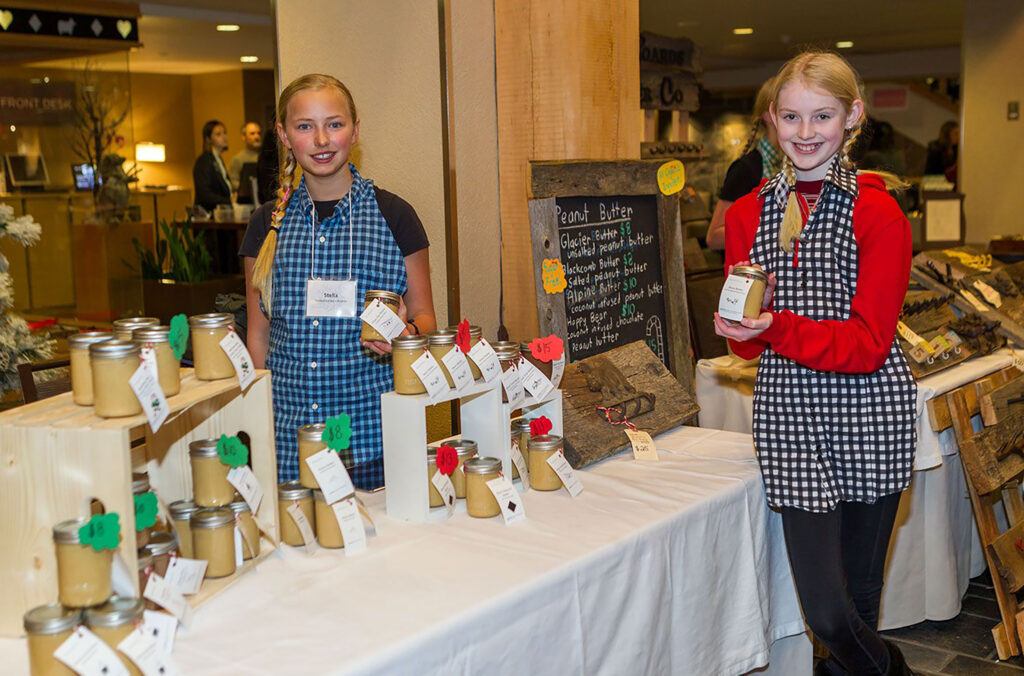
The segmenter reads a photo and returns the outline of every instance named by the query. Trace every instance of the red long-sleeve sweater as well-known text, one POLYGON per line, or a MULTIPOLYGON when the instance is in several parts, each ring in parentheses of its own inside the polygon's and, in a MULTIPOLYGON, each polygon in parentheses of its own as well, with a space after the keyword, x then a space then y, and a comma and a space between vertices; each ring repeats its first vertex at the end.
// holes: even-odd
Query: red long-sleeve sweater
MULTIPOLYGON (((746 341, 729 341, 734 353, 748 360, 759 356, 768 344, 776 352, 812 369, 848 373, 869 373, 881 368, 890 351, 908 282, 912 256, 912 238, 909 223, 895 201, 886 191, 882 178, 871 174, 858 175, 859 194, 854 206, 853 225, 859 260, 856 290, 848 319, 816 321, 787 310, 778 311, 768 308, 773 318, 772 325, 756 338, 746 341)), ((760 220, 763 202, 756 193, 759 188, 733 203, 726 215, 726 267, 748 259, 760 220)))

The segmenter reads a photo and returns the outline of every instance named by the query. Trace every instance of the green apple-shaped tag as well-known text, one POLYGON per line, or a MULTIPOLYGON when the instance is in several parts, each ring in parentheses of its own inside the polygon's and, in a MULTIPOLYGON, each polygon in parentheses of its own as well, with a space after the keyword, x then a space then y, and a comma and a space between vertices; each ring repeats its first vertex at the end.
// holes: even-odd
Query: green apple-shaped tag
POLYGON ((151 491, 138 495, 134 495, 135 519, 135 526, 137 531, 152 527, 155 524, 158 511, 158 504, 156 494, 151 491))
POLYGON ((341 412, 338 416, 328 418, 323 432, 321 438, 332 450, 338 452, 349 448, 352 434, 351 419, 349 415, 341 412))
POLYGON ((120 533, 119 514, 113 513, 93 515, 87 524, 79 528, 79 538, 81 543, 92 547, 93 551, 100 551, 104 549, 115 550, 119 547, 120 533))
POLYGON ((233 468, 242 466, 248 463, 249 455, 249 450, 237 436, 229 436, 222 434, 218 440, 217 445, 217 451, 221 462, 233 468))
POLYGON ((186 316, 183 314, 179 314, 172 317, 170 324, 169 340, 171 347, 176 359, 180 360, 184 354, 187 348, 189 337, 189 328, 186 316))

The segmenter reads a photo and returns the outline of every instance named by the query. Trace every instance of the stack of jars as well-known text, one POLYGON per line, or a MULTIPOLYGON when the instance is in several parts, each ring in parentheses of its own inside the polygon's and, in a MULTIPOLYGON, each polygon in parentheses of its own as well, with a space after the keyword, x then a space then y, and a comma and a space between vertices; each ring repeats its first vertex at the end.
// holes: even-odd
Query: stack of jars
POLYGON ((562 487, 561 479, 547 461, 553 454, 563 449, 563 441, 560 436, 547 434, 541 435, 532 435, 530 427, 531 420, 524 416, 511 421, 510 440, 518 442, 520 450, 528 467, 530 488, 541 491, 553 491, 562 487))
POLYGON ((299 480, 280 483, 278 487, 278 504, 281 541, 291 546, 301 546, 305 544, 299 526, 287 509, 294 504, 301 510, 320 545, 326 548, 343 548, 345 544, 340 525, 333 509, 327 502, 313 473, 305 460, 328 447, 322 439, 326 426, 322 423, 314 423, 302 426, 297 430, 298 446, 299 480))

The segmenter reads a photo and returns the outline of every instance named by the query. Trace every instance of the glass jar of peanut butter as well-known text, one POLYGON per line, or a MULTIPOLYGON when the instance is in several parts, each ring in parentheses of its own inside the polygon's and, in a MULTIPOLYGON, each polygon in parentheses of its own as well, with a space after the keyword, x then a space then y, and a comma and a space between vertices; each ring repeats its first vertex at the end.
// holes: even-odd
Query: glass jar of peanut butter
POLYGON ((216 578, 225 577, 234 573, 236 569, 234 538, 235 513, 230 507, 201 508, 192 514, 190 524, 192 534, 194 558, 208 561, 205 578, 216 578))
POLYGON ((427 450, 427 458, 429 505, 431 508, 444 506, 444 502, 440 494, 437 490, 432 481, 433 477, 438 471, 436 463, 437 446, 430 446, 427 450))
POLYGON ((331 506, 327 503, 321 490, 315 489, 312 491, 315 509, 316 535, 318 543, 324 548, 344 548, 344 541, 336 515, 331 506))
POLYGON ((529 442, 532 435, 530 428, 530 420, 523 416, 512 421, 512 426, 513 434, 518 429, 519 439, 519 444, 520 450, 525 460, 529 463, 529 442))
MULTIPOLYGON (((493 344, 493 348, 498 359, 503 373, 509 370, 513 365, 517 365, 521 355, 520 350, 519 343, 507 341, 500 341, 493 344)), ((508 397, 503 386, 502 389, 502 403, 508 403, 508 397)))
POLYGON ((761 313, 762 303, 768 280, 766 273, 757 267, 749 266, 734 266, 731 272, 724 283, 719 302, 719 314, 725 319, 738 322, 743 318, 758 318, 761 313), (737 311, 742 304, 742 315, 737 311))
POLYGON ((435 331, 427 334, 428 348, 431 353, 437 361, 443 373, 450 388, 454 387, 454 382, 447 368, 442 360, 446 354, 455 348, 457 335, 455 331, 448 330, 444 329, 435 331))
POLYGON ((287 510, 293 504, 297 504, 308 521, 313 532, 316 532, 315 513, 311 489, 304 487, 297 481, 290 481, 279 484, 278 491, 278 501, 281 541, 292 546, 303 546, 304 542, 300 530, 287 510))
POLYGON ((183 557, 188 558, 193 558, 192 545, 192 540, 190 524, 191 515, 200 508, 193 500, 187 499, 173 502, 168 506, 172 522, 183 557))
MULTIPOLYGON (((511 453, 512 444, 521 445, 521 433, 517 421, 511 421, 510 426, 510 455, 511 453)), ((512 478, 515 479, 520 477, 518 469, 514 461, 511 462, 512 474, 512 478)), ((525 457, 521 447, 520 448, 520 453, 525 457)))
POLYGON ((235 515, 235 523, 242 535, 242 542, 243 560, 249 560, 260 554, 260 532, 257 524, 251 512, 251 508, 245 500, 236 500, 229 505, 235 515))
POLYGON ((321 451, 327 447, 321 438, 327 426, 322 423, 314 423, 298 427, 298 452, 299 482, 302 486, 312 489, 320 487, 306 461, 307 458, 321 451))
POLYGON ((217 450, 217 439, 201 439, 189 443, 189 450, 193 488, 193 499, 198 507, 215 507, 228 505, 234 500, 235 488, 227 479, 227 475, 231 468, 220 460, 217 450))
POLYGON ((471 439, 459 439, 445 442, 454 449, 459 456, 459 464, 452 473, 452 483, 455 484, 455 497, 460 498, 466 498, 466 476, 462 468, 470 458, 476 458, 477 450, 476 442, 471 439))
POLYGON ((561 479, 548 463, 547 459, 554 453, 562 449, 562 437, 555 435, 538 435, 531 438, 529 442, 529 461, 530 488, 541 491, 552 491, 560 489, 562 485, 561 479))
POLYGON ((470 516, 480 518, 488 518, 500 514, 500 508, 493 494, 485 483, 498 477, 501 470, 501 459, 490 457, 475 457, 466 461, 464 468, 466 479, 466 500, 467 512, 470 516))
MULTIPOLYGON (((365 292, 364 303, 364 311, 374 300, 379 299, 384 304, 388 306, 395 314, 399 313, 401 297, 397 294, 386 290, 369 290, 365 292)), ((365 341, 374 341, 387 342, 387 339, 367 323, 363 322, 362 325, 360 340, 365 341)))
POLYGON ((159 325, 135 329, 132 340, 143 349, 149 349, 153 351, 157 367, 158 381, 165 396, 169 397, 178 394, 180 390, 180 361, 175 357, 169 338, 170 327, 159 325))
POLYGON ((220 343, 234 326, 234 316, 227 313, 208 313, 188 317, 191 334, 195 377, 200 380, 216 380, 235 377, 234 367, 220 343))
POLYGON ((404 395, 424 394, 427 390, 412 368, 412 363, 421 357, 427 347, 427 337, 419 335, 399 336, 392 343, 392 357, 394 377, 394 389, 396 393, 404 395))
POLYGON ((28 642, 30 676, 75 676, 75 672, 52 655, 70 635, 81 621, 81 610, 64 608, 60 603, 51 603, 36 607, 26 612, 23 618, 23 625, 27 635, 28 642))
MULTIPOLYGON (((133 472, 132 479, 133 498, 150 492, 151 489, 148 478, 148 474, 139 472, 133 472)), ((141 548, 145 546, 149 540, 152 528, 150 527, 140 529, 136 523, 136 547, 141 548)))
POLYGON ((79 529, 88 523, 89 519, 84 517, 64 521, 54 526, 52 531, 56 552, 58 579, 58 598, 63 605, 72 608, 83 608, 97 605, 106 601, 111 596, 111 577, 113 550, 105 549, 96 552, 91 545, 82 544, 79 537, 79 529))
POLYGON ((153 533, 145 549, 153 558, 153 571, 162 576, 165 576, 172 555, 180 554, 188 558, 193 558, 191 531, 190 527, 187 552, 176 533, 162 531, 153 533))
MULTIPOLYGON (((469 346, 470 351, 482 339, 482 331, 481 327, 472 324, 469 328, 470 341, 469 346)), ((478 367, 473 360, 468 358, 468 350, 467 353, 467 358, 474 380, 478 380, 482 377, 482 373, 480 372, 478 367)), ((457 332, 459 326, 448 326, 446 330, 457 332)))
POLYGON ((132 343, 118 340, 109 340, 93 343, 89 347, 94 396, 94 412, 98 417, 109 418, 130 416, 142 413, 142 408, 129 383, 131 377, 140 366, 140 351, 138 346, 132 343))
POLYGON ((75 334, 68 338, 68 345, 70 361, 70 372, 72 387, 72 397, 75 404, 82 406, 92 406, 94 400, 92 374, 89 348, 91 344, 111 340, 115 337, 113 333, 107 332, 92 331, 75 334))
POLYGON ((134 317, 115 320, 113 324, 114 331, 117 339, 122 341, 129 342, 133 341, 133 332, 137 329, 150 326, 159 326, 160 320, 154 317, 134 317))
POLYGON ((520 342, 520 353, 523 358, 531 363, 539 370, 550 380, 553 373, 553 362, 544 362, 534 357, 529 346, 530 345, 529 341, 520 342))
POLYGON ((142 673, 129 658, 118 650, 118 646, 135 628, 143 620, 145 607, 141 599, 129 597, 112 597, 108 602, 98 607, 86 609, 84 613, 85 625, 115 652, 116 652, 132 676, 142 676, 142 673))

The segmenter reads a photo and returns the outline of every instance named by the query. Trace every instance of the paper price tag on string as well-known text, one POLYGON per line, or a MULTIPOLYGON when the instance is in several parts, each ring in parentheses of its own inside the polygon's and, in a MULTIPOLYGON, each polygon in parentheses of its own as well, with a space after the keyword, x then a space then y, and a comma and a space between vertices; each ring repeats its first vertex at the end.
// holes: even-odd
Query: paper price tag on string
POLYGON ((465 354, 456 346, 443 356, 441 360, 451 376, 456 389, 461 392, 473 385, 474 379, 465 354))
POLYGON ((321 436, 321 441, 327 444, 328 448, 338 452, 349 448, 353 431, 351 427, 351 418, 348 414, 340 413, 339 415, 328 418, 325 424, 325 428, 321 436))
POLYGON ((977 280, 973 282, 972 286, 980 292, 985 300, 998 309, 1002 304, 1001 294, 998 291, 982 280, 977 280))
POLYGON ((552 362, 552 375, 550 380, 555 388, 559 386, 564 373, 566 360, 564 353, 552 362))
POLYGON ((683 190, 685 183, 685 168, 681 161, 677 160, 672 160, 661 165, 657 172, 657 180, 660 192, 665 195, 673 195, 683 190))
POLYGON ((512 439, 510 451, 511 459, 519 473, 524 492, 529 489, 529 476, 527 463, 520 448, 518 439, 512 439))
POLYGON ((78 529, 80 544, 91 546, 94 551, 109 550, 115 550, 119 547, 121 530, 118 513, 112 512, 100 515, 93 515, 87 523, 78 529))
POLYGON ((513 410, 521 408, 525 401, 525 393, 519 370, 514 363, 509 368, 502 373, 502 384, 505 391, 509 406, 513 410))
POLYGON ((980 312, 985 312, 989 311, 989 308, 971 292, 960 288, 959 292, 974 308, 980 312))
POLYGON ((297 501, 293 501, 286 510, 299 530, 302 537, 307 555, 312 555, 317 551, 318 547, 312 527, 302 510, 297 501))
POLYGON ((129 672, 115 651, 108 646, 100 638, 83 626, 79 626, 54 652, 54 656, 81 676, 129 676, 129 672))
POLYGON ((230 329, 219 344, 231 362, 235 370, 241 390, 245 391, 250 384, 255 380, 255 372, 252 359, 246 347, 234 330, 230 329))
POLYGON ((563 355, 564 349, 564 344, 561 338, 554 334, 552 334, 546 337, 534 339, 529 344, 529 349, 532 356, 539 361, 546 363, 554 361, 563 355))
POLYGON ((485 381, 489 383, 501 375, 501 370, 500 363, 492 347, 486 339, 481 338, 479 342, 469 350, 469 358, 473 360, 483 375, 485 381))
POLYGON ((917 334, 908 326, 901 321, 897 321, 897 329, 901 337, 902 337, 913 346, 925 343, 927 342, 917 334))
POLYGON ((118 650, 127 656, 145 676, 176 676, 178 672, 169 655, 162 652, 160 644, 140 625, 136 628, 118 644, 118 650))
POLYGON ((423 384, 430 399, 434 401, 448 392, 450 388, 438 362, 429 351, 424 351, 422 355, 413 362, 411 367, 423 384))
POLYGON ((142 365, 151 373, 153 378, 158 381, 159 379, 158 369, 155 352, 152 346, 145 346, 140 348, 140 360, 142 365))
POLYGON ((547 458, 547 462, 559 477, 570 496, 575 497, 582 493, 583 487, 579 479, 573 469, 564 456, 563 451, 557 451, 547 458))
POLYGON ((389 342, 393 340, 405 330, 405 322, 389 307, 378 298, 374 298, 366 307, 360 316, 361 320, 373 328, 389 342))
POLYGON ((521 357, 518 363, 519 368, 523 385, 528 392, 537 399, 541 399, 547 396, 554 388, 550 380, 534 365, 528 360, 521 357))
POLYGON ((229 436, 221 434, 216 445, 218 456, 221 462, 229 467, 236 468, 247 464, 249 459, 249 450, 241 440, 236 436, 229 436))
POLYGON ((263 489, 252 470, 246 464, 238 467, 234 467, 227 473, 227 479, 235 488, 249 506, 251 512, 255 515, 258 511, 264 493, 263 489))
POLYGON ((719 316, 728 320, 738 322, 742 320, 747 296, 753 282, 750 278, 734 275, 729 275, 724 282, 719 301, 718 312, 719 316))
POLYGON ((134 496, 135 527, 137 531, 152 527, 156 522, 158 511, 158 501, 155 493, 151 491, 134 496))
POLYGON ((171 613, 186 628, 191 624, 192 616, 192 610, 181 591, 169 583, 161 576, 154 572, 150 576, 143 593, 144 598, 151 600, 171 613))
POLYGON ((542 283, 546 294, 556 294, 564 292, 567 285, 564 269, 559 259, 543 259, 542 264, 542 283))
POLYGON ((170 325, 169 339, 171 347, 176 359, 180 360, 186 351, 189 338, 189 328, 187 318, 185 314, 178 314, 171 318, 170 325))
POLYGON ((173 615, 154 610, 144 610, 143 628, 156 642, 161 652, 166 655, 171 655, 178 622, 173 615))
POLYGON ((454 512, 455 504, 455 489, 450 477, 438 471, 431 478, 431 482, 438 492, 450 515, 454 512))
POLYGON ((655 461, 659 460, 655 445, 649 433, 642 431, 636 431, 629 429, 624 429, 625 434, 629 437, 632 447, 635 460, 655 461))
POLYGON ((207 560, 185 558, 174 555, 170 560, 164 576, 164 581, 172 586, 185 595, 193 595, 199 592, 203 581, 208 564, 207 560))
POLYGON ((511 525, 526 519, 525 509, 521 498, 510 481, 505 476, 500 476, 485 483, 494 496, 500 508, 505 525, 511 525))
POLYGON ((313 474, 323 494, 325 501, 330 505, 354 494, 355 488, 348 473, 336 452, 328 448, 320 451, 306 458, 306 463, 313 474))
POLYGON ((129 379, 129 384, 141 406, 152 431, 156 432, 166 420, 169 414, 169 407, 165 396, 160 386, 155 373, 150 371, 143 362, 129 379))
POLYGON ((331 506, 339 525, 342 535, 346 556, 357 554, 365 550, 367 546, 366 532, 360 515, 358 506, 353 496, 335 503, 331 506))

